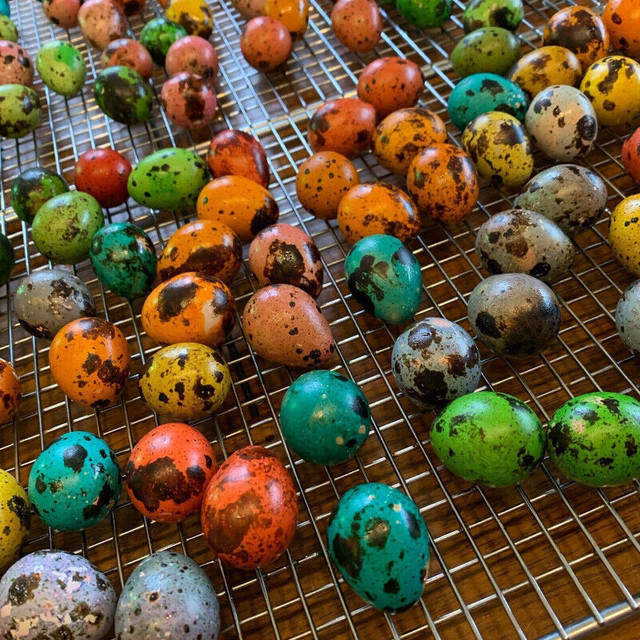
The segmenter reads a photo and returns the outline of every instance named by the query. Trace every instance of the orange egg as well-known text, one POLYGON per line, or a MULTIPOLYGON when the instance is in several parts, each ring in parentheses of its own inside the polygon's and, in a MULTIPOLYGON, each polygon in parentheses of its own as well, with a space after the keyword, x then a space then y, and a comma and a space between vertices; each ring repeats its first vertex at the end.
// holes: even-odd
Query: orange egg
POLYGON ((301 164, 298 171, 296 182, 296 191, 300 202, 307 211, 316 217, 328 220, 336 217, 339 202, 352 186, 359 184, 359 179, 357 171, 353 164, 342 154, 332 151, 321 151, 311 155, 301 164))
POLYGON ((358 78, 357 93, 360 99, 373 105, 379 116, 383 117, 401 108, 414 107, 424 87, 424 80, 419 66, 410 60, 400 57, 391 56, 377 59, 366 66, 358 78))
POLYGON ((214 178, 230 175, 241 175, 257 182, 267 189, 270 179, 270 174, 266 156, 263 148, 259 141, 248 133, 237 130, 228 129, 218 132, 211 141, 207 153, 207 162, 214 178))
POLYGON ((331 11, 331 24, 335 35, 342 44, 352 51, 364 53, 370 51, 378 44, 382 30, 382 18, 375 0, 338 0, 331 11))
POLYGON ((242 244, 235 232, 226 225, 208 220, 195 220, 176 230, 169 239, 158 260, 157 270, 159 280, 164 281, 180 273, 196 272, 213 276, 224 282, 230 282, 242 265, 242 244))
POLYGON ((423 149, 446 141, 447 133, 445 125, 441 118, 432 112, 420 107, 399 110, 387 116, 378 126, 375 130, 372 143, 372 150, 381 165, 394 173, 405 176, 414 157, 423 149))
POLYGON ((197 273, 182 273, 157 286, 147 297, 143 306, 141 317, 143 329, 156 342, 165 345, 185 342, 198 343, 213 347, 219 346, 233 327, 235 320, 235 301, 227 286, 215 277, 197 273))
POLYGON ((368 184, 355 185, 341 200, 338 209, 337 218, 340 229, 348 241, 353 244, 364 237, 379 234, 383 234, 395 236, 403 242, 407 242, 417 235, 421 227, 419 215, 414 204, 407 194, 398 187, 382 183, 368 184))
POLYGON ((19 377, 11 364, 0 358, 0 424, 6 423, 12 419, 18 408, 21 397, 21 385, 19 377))
POLYGON ((49 354, 49 363, 54 380, 66 395, 77 403, 86 407, 103 408, 115 402, 121 394, 127 382, 130 362, 129 348, 124 334, 114 325, 98 317, 78 318, 62 327, 51 343, 49 354))
POLYGON ((282 22, 289 31, 292 39, 297 39, 302 37, 305 33, 307 29, 309 14, 309 4, 307 0, 266 0, 262 11, 263 15, 272 17, 282 22))
POLYGON ((478 177, 474 164, 466 153, 458 147, 450 144, 437 144, 422 151, 411 163, 407 176, 407 187, 421 214, 433 219, 445 222, 458 222, 470 214, 477 200, 479 193, 478 177))
POLYGON ((640 2, 636 0, 609 0, 605 8, 602 18, 610 37, 613 48, 620 51, 623 55, 640 60, 640 2))
POLYGON ((202 190, 199 195, 196 206, 197 213, 200 218, 225 224, 237 234, 242 242, 250 242, 260 230, 277 222, 279 215, 279 209, 275 200, 267 190, 252 180, 241 176, 234 176, 230 175, 215 179, 208 183, 202 190))

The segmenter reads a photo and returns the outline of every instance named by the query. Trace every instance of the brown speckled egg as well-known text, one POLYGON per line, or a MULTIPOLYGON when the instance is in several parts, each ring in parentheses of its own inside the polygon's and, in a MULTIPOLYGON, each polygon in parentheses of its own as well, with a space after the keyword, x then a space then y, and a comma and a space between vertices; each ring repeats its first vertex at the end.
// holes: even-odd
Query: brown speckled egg
POLYGON ((235 301, 227 286, 215 277, 203 274, 189 272, 180 274, 158 285, 147 297, 143 306, 141 317, 143 329, 156 342, 164 345, 182 342, 194 342, 217 348, 222 343, 235 324, 235 301))
POLYGON ((130 360, 129 350, 125 336, 116 326, 98 317, 76 319, 61 328, 52 341, 49 353, 49 362, 53 378, 63 392, 77 403, 86 407, 103 408, 112 404, 119 398, 127 382, 130 360))
POLYGON ((267 160, 263 147, 258 140, 249 134, 238 130, 225 129, 216 134, 211 141, 207 154, 207 162, 214 178, 230 175, 240 175, 255 181, 264 187, 268 187, 270 176, 267 160))
POLYGON ((216 221, 227 225, 236 233, 242 242, 250 242, 260 230, 277 222, 279 215, 279 208, 273 196, 263 187, 257 183, 243 176, 232 175, 214 179, 203 188, 198 197, 196 208, 198 215, 201 219, 216 221))
POLYGON ((309 14, 309 4, 307 0, 265 0, 262 12, 263 15, 272 17, 282 22, 289 31, 292 39, 295 40, 301 38, 305 33, 307 29, 309 14))
POLYGON ((421 214, 435 220, 446 222, 458 222, 470 214, 477 200, 479 193, 477 172, 469 156, 461 148, 447 144, 437 144, 423 150, 411 163, 407 176, 407 187, 421 214))
POLYGON ((546 24, 543 35, 543 44, 564 47, 575 53, 581 64, 583 72, 593 63, 608 54, 610 39, 602 18, 594 10, 584 6, 570 6, 557 11, 546 24))
POLYGON ((144 79, 149 79, 153 72, 153 62, 149 53, 145 47, 137 41, 129 38, 120 38, 109 43, 103 52, 101 60, 102 68, 121 65, 136 70, 144 79))
POLYGON ((218 73, 219 65, 217 54, 212 44, 207 40, 199 36, 192 35, 183 37, 172 44, 165 57, 165 68, 169 77, 182 72, 188 72, 197 74, 210 83, 214 82, 218 73))
POLYGON ((314 152, 328 150, 337 152, 349 157, 354 157, 367 150, 370 146, 376 120, 375 109, 371 105, 356 98, 338 98, 325 103, 316 110, 311 119, 308 126, 308 137, 310 146, 314 152))
POLYGON ((439 143, 444 143, 447 138, 446 126, 439 116, 432 112, 420 107, 397 110, 387 116, 376 128, 373 136, 372 150, 381 165, 394 173, 401 175, 406 175, 412 160, 421 150, 439 143))
POLYGON ((42 6, 45 16, 54 24, 59 26, 64 29, 72 29, 78 25, 78 14, 81 4, 80 0, 43 0, 42 6))
POLYGON ((82 5, 78 14, 78 20, 83 35, 90 45, 99 50, 104 50, 110 42, 125 36, 127 27, 125 17, 119 6, 111 0, 86 0, 82 5))
POLYGON ((405 243, 417 236, 420 229, 420 219, 414 204, 407 194, 398 187, 382 183, 374 184, 361 184, 354 187, 348 192, 340 202, 337 217, 339 227, 349 243, 354 244, 363 237, 379 234, 393 235, 405 243))
POLYGON ((0 40, 0 84, 18 84, 26 86, 31 86, 33 81, 34 71, 34 65, 28 52, 21 46, 13 42, 0 40))
POLYGON ((313 240, 301 229, 288 224, 276 224, 262 230, 251 243, 249 255, 249 268, 261 286, 278 283, 293 285, 302 289, 315 298, 321 293, 324 274, 319 252, 313 240))
POLYGON ((240 43, 242 53, 248 63, 257 70, 265 72, 271 72, 286 62, 291 53, 292 45, 291 35, 285 25, 277 19, 267 16, 261 16, 252 19, 248 22, 241 36, 240 43))
POLYGON ((236 10, 238 10, 243 17, 248 20, 254 17, 262 15, 265 2, 265 0, 231 0, 231 3, 236 10))
POLYGON ((181 227, 171 235, 158 260, 158 277, 161 282, 181 273, 196 272, 213 276, 224 282, 230 282, 242 265, 242 243, 236 234, 226 225, 206 220, 196 220, 181 227))
POLYGON ((286 366, 311 368, 319 366, 328 360, 335 351, 335 344, 330 326, 314 299, 307 293, 296 287, 284 284, 266 286, 250 298, 243 312, 243 328, 246 339, 256 353, 267 360, 286 366))
POLYGON ((168 117, 175 125, 189 129, 195 128, 209 124, 215 117, 217 103, 216 96, 210 85, 202 77, 192 73, 182 72, 168 79, 163 85, 161 94, 163 107, 168 117))
POLYGON ((11 364, 0 358, 0 424, 4 424, 13 418, 18 408, 21 397, 21 385, 19 377, 11 364))
POLYGON ((357 88, 358 98, 373 105, 379 117, 384 117, 398 109, 411 107, 415 105, 424 87, 424 81, 420 67, 409 59, 393 56, 380 58, 368 64, 359 76, 357 88))
POLYGON ((331 13, 332 28, 338 40, 345 46, 352 51, 361 53, 370 51, 378 44, 382 30, 382 20, 377 3, 373 0, 338 0, 334 6, 331 13))
POLYGON ((352 186, 359 184, 359 179, 357 171, 353 164, 342 154, 332 151, 321 151, 313 154, 302 163, 299 168, 296 181, 296 191, 300 202, 305 209, 314 216, 326 220, 336 218, 337 210, 340 201, 352 186))

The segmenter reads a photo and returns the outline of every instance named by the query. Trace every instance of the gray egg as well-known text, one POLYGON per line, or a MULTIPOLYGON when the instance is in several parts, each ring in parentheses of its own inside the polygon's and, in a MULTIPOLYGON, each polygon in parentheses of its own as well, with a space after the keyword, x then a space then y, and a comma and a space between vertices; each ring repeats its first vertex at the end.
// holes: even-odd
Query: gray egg
POLYGON ((640 280, 637 280, 625 290, 617 304, 615 318, 617 330, 621 338, 630 350, 635 351, 640 351, 640 280))
POLYGON ((575 256, 575 248, 571 241, 555 223, 540 214, 525 209, 511 209, 497 214, 488 219, 478 230, 476 238, 475 249, 483 265, 491 274, 512 273, 525 273, 545 281, 550 281, 555 279, 570 267, 575 256))
POLYGON ((116 604, 116 594, 111 584, 104 574, 83 557, 62 551, 42 550, 25 556, 9 568, 0 581, 0 637, 25 640, 57 639, 72 640, 101 640, 110 635, 116 604))
POLYGON ((216 640, 220 627, 219 605, 216 594, 206 574, 193 560, 179 553, 164 551, 153 554, 141 562, 128 579, 119 598, 115 615, 115 631, 117 640, 176 640, 216 640))
POLYGON ((555 339, 561 324, 561 310, 559 302, 553 291, 538 279, 525 274, 514 273, 490 276, 476 286, 469 297, 468 306, 468 317, 478 338, 482 340, 490 349, 499 355, 511 358, 525 357, 544 351, 555 339))
POLYGON ((516 207, 535 211, 555 222, 564 232, 573 237, 593 225, 605 211, 607 200, 607 187, 603 180, 593 170, 573 164, 551 166, 532 178, 525 186, 523 191, 515 200, 516 207))
POLYGON ((88 288, 80 279, 66 271, 59 269, 49 269, 35 272, 23 279, 14 296, 14 307, 16 315, 23 328, 36 337, 52 339, 65 324, 81 317, 91 317, 96 315, 96 308, 94 299, 88 288))
POLYGON ((537 94, 530 104, 525 117, 525 126, 533 143, 549 158, 559 161, 569 161, 589 153, 595 143, 599 131, 595 111, 589 99, 577 88, 566 85, 554 85, 543 90, 537 94))
POLYGON ((457 324, 441 318, 425 318, 401 334, 395 342, 392 354, 392 369, 397 385, 404 394, 421 407, 432 409, 443 408, 453 399, 474 391, 478 386, 481 375, 480 353, 471 336, 457 324))

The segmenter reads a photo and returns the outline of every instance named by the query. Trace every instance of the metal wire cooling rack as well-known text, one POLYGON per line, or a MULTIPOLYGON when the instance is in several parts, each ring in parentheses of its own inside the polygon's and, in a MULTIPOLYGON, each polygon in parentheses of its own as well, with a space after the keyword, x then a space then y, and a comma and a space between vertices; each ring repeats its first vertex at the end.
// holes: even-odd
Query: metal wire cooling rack
MULTIPOLYGON (((268 570, 246 573, 222 565, 208 552, 196 516, 179 526, 146 522, 124 497, 108 520, 82 534, 53 533, 36 519, 25 552, 52 546, 82 553, 106 572, 118 590, 139 561, 153 551, 170 548, 187 553, 204 567, 220 594, 225 639, 426 638, 577 638, 590 633, 604 637, 613 621, 638 613, 640 588, 640 484, 596 492, 565 481, 550 464, 545 464, 521 487, 500 491, 475 488, 447 473, 429 448, 428 429, 433 415, 419 412, 397 392, 390 370, 391 347, 402 327, 388 328, 366 315, 352 299, 344 282, 343 263, 348 247, 334 224, 313 219, 300 207, 295 195, 295 167, 310 153, 305 134, 308 118, 321 101, 343 94, 353 95, 358 72, 374 57, 400 53, 420 63, 429 81, 422 103, 446 119, 446 100, 454 82, 447 56, 462 34, 460 1, 445 29, 419 33, 392 10, 383 11, 385 26, 380 46, 369 56, 353 55, 338 43, 330 30, 330 0, 313 0, 309 29, 282 73, 259 74, 247 66, 239 51, 240 16, 223 0, 210 1, 218 25, 212 38, 220 56, 219 117, 213 130, 229 126, 250 130, 265 146, 273 174, 271 188, 285 221, 304 227, 320 248, 328 277, 319 301, 337 339, 338 354, 332 364, 360 384, 371 404, 375 428, 356 460, 327 470, 294 458, 282 443, 277 420, 280 401, 295 373, 263 361, 249 350, 238 324, 221 350, 231 367, 235 384, 221 412, 197 425, 213 443, 219 460, 249 442, 267 446, 289 465, 299 489, 301 509, 297 534, 288 552, 268 570), (346 489, 365 480, 388 482, 409 493, 420 507, 431 533, 433 553, 423 601, 402 615, 386 616, 366 606, 342 581, 329 563, 324 535, 329 512, 346 489)), ((68 33, 49 24, 36 0, 10 3, 24 45, 33 56, 42 42, 54 37, 71 40, 86 56, 90 70, 82 95, 68 100, 52 93, 37 78, 35 87, 48 106, 36 134, 18 141, 3 141, 0 148, 2 228, 16 248, 17 266, 0 299, 0 356, 15 362, 26 392, 18 420, 0 428, 0 466, 13 472, 26 486, 31 463, 45 445, 68 429, 94 431, 109 441, 123 467, 133 445, 157 422, 138 397, 135 381, 146 359, 156 348, 140 328, 141 299, 130 303, 103 289, 86 262, 76 270, 96 295, 100 311, 126 333, 133 358, 132 377, 120 404, 97 414, 69 402, 51 380, 47 357, 48 343, 28 336, 12 316, 10 296, 24 275, 46 264, 10 207, 9 190, 15 175, 38 162, 71 178, 75 158, 91 146, 111 145, 135 161, 161 145, 190 146, 203 153, 212 132, 204 131, 193 137, 171 127, 156 101, 151 121, 130 129, 109 121, 94 104, 91 88, 99 57, 88 48, 77 28, 68 33)), ((563 324, 557 345, 537 357, 512 365, 483 350, 484 387, 514 394, 529 403, 544 420, 570 396, 598 389, 638 394, 639 363, 617 338, 612 313, 620 293, 633 279, 613 259, 606 242, 605 219, 579 238, 580 250, 572 270, 553 286, 563 304, 563 324)), ((475 229, 491 214, 508 207, 514 194, 501 192, 484 187, 479 206, 467 222, 450 228, 430 224, 411 245, 423 269, 424 297, 418 317, 442 315, 468 328, 465 299, 482 276, 473 249, 475 229)), ((620 137, 604 129, 596 149, 583 161, 607 179, 612 206, 634 190, 619 161, 620 137)), ((130 204, 108 212, 109 221, 131 220, 147 230, 159 247, 185 218, 170 213, 150 211, 130 204)), ((526 49, 540 44, 541 25, 565 0, 529 0, 519 34, 526 49)), ((255 288, 245 268, 231 285, 240 310, 255 288)), ((362 181, 391 178, 368 155, 357 161, 362 181)), ((130 20, 132 35, 162 9, 149 0, 143 16, 130 20)), ((156 96, 166 76, 157 68, 152 82, 156 96)), ((452 141, 460 135, 450 126, 452 141)), ((537 170, 546 166, 538 156, 537 170)))

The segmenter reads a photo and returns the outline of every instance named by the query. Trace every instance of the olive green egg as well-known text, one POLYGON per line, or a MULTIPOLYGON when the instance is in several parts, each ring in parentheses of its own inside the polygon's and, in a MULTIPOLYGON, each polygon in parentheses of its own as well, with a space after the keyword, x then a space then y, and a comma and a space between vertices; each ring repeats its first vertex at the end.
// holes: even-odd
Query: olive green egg
POLYGON ((414 24, 421 29, 436 28, 442 26, 450 16, 452 12, 453 4, 453 0, 396 0, 396 6, 405 19, 414 24))
POLYGON ((532 474, 543 458, 546 438, 542 424, 533 410, 520 400, 507 394, 488 391, 482 391, 462 396, 454 400, 434 421, 430 435, 431 443, 436 454, 450 472, 470 482, 484 486, 505 487, 520 483, 532 474))
POLYGON ((129 125, 145 122, 151 116, 152 100, 152 93, 149 86, 138 72, 126 66, 116 65, 102 70, 97 74, 94 85, 94 96, 97 104, 105 114, 114 120, 129 125))
POLYGON ((46 168, 34 167, 20 174, 13 183, 11 190, 11 204, 17 216, 26 223, 30 224, 41 206, 47 201, 55 196, 69 191, 69 187, 64 179, 56 173, 46 168))
POLYGON ((18 42, 19 36, 17 28, 13 21, 7 16, 0 14, 0 39, 3 40, 13 42, 18 42))
POLYGON ((521 51, 520 41, 512 32, 500 27, 483 27, 468 34, 459 41, 453 50, 451 56, 451 61, 453 68, 459 76, 464 77, 477 73, 494 73, 498 75, 505 75, 519 59, 521 51))
POLYGON ((6 284, 9 280, 15 264, 15 253, 12 245, 9 239, 4 234, 0 233, 0 285, 6 284))
POLYGON ((150 208, 169 210, 181 210, 195 207, 198 195, 209 180, 209 173, 205 162, 191 150, 178 148, 167 148, 155 152, 141 160, 129 176, 128 189, 130 196, 137 202, 150 208))
POLYGON ((0 138, 21 138, 32 132, 40 124, 41 110, 41 102, 36 92, 31 88, 18 84, 0 85, 0 138))
POLYGON ((142 30, 139 37, 139 41, 149 52, 156 63, 160 66, 164 66, 166 54, 173 43, 188 35, 186 30, 182 25, 175 22, 164 17, 158 17, 149 21, 142 30))
POLYGON ((62 264, 74 264, 82 261, 88 257, 93 236, 104 224, 104 215, 99 203, 91 195, 81 192, 71 191, 59 195, 46 202, 38 211, 32 224, 32 238, 39 251, 52 262, 62 264))
POLYGON ((640 475, 640 401, 624 394, 605 392, 594 392, 575 397, 568 401, 557 410, 550 421, 548 433, 548 448, 550 457, 556 467, 571 480, 594 487, 613 486, 629 482, 640 475))
POLYGON ((515 31, 524 17, 524 8, 522 0, 470 0, 467 5, 462 17, 464 29, 468 33, 480 28, 488 26, 496 26, 515 31))
POLYGON ((37 53, 36 64, 37 69, 44 83, 54 92, 69 97, 77 95, 82 89, 86 75, 86 64, 82 55, 76 47, 67 42, 56 40, 51 40, 43 45, 37 53))

